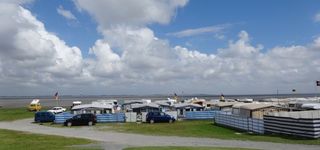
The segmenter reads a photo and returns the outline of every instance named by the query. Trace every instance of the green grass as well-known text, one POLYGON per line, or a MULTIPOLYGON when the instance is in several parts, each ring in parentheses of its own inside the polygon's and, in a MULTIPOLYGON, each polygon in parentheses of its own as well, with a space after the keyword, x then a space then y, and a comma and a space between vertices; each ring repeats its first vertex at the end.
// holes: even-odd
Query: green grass
POLYGON ((34 112, 31 112, 26 109, 28 108, 0 108, 0 121, 10 121, 22 119, 35 117, 34 116, 34 112))
POLYGON ((252 150, 252 149, 236 148, 228 148, 212 147, 182 147, 171 146, 167 147, 136 147, 126 148, 122 150, 252 150))
POLYGON ((142 134, 153 135, 173 136, 190 137, 200 137, 224 139, 244 140, 255 141, 261 141, 281 143, 303 144, 307 144, 320 145, 320 139, 304 139, 286 136, 274 135, 263 135, 251 134, 223 127, 218 126, 212 123, 212 121, 178 121, 172 124, 166 123, 159 123, 151 124, 145 123, 141 124, 133 123, 120 123, 102 124, 98 124, 97 127, 100 130, 111 130, 121 132, 125 132, 142 134))
MULTIPOLYGON (((73 147, 71 146, 78 145, 93 144, 96 142, 89 140, 77 138, 70 138, 59 136, 48 135, 34 134, 23 132, 22 132, 7 130, 0 129, 0 150, 5 150, 9 149, 20 150, 30 149, 35 150, 40 150, 44 149, 49 150, 53 150, 57 149, 62 150, 86 149, 89 149, 86 147, 73 147)), ((96 147, 94 147, 94 149, 99 149, 96 147)))

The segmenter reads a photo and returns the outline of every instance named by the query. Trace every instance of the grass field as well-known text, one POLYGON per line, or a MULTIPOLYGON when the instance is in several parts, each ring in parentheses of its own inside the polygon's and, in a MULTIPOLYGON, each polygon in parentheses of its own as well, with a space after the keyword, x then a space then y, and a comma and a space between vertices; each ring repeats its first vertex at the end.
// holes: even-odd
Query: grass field
POLYGON ((138 147, 126 148, 122 150, 254 150, 252 149, 235 148, 228 148, 212 147, 176 147, 170 146, 172 147, 138 147))
MULTIPOLYGON (((40 150, 44 149, 49 150, 57 150, 55 149, 64 150, 85 149, 89 149, 85 147, 69 147, 71 146, 78 145, 82 145, 95 143, 96 142, 84 139, 74 138, 70 138, 58 136, 35 134, 28 133, 24 132, 20 132, 8 130, 4 130, 0 129, 0 150, 9 150, 7 149, 22 150, 29 149, 36 150, 40 150)), ((96 147, 95 147, 94 149, 101 149, 96 147)))
POLYGON ((0 121, 10 121, 22 119, 35 117, 34 116, 34 112, 31 112, 26 109, 28 108, 0 108, 0 121))
POLYGON ((118 123, 102 124, 98 124, 97 127, 100 130, 112 130, 120 132, 139 133, 139 134, 156 135, 176 136, 189 137, 204 137, 208 138, 229 139, 241 140, 260 141, 272 142, 281 143, 304 144, 309 144, 320 145, 320 139, 304 139, 285 136, 273 135, 275 136, 269 135, 263 135, 249 134, 245 132, 242 132, 227 128, 218 126, 212 123, 212 121, 178 121, 172 124, 166 123, 147 124, 149 123, 138 124, 136 123, 118 123))

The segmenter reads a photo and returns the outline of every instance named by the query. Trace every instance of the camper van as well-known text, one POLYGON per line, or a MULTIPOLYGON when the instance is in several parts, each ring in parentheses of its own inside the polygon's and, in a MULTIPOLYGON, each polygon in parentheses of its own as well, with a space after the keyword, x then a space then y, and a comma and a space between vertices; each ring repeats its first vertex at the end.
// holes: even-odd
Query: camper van
POLYGON ((31 111, 40 111, 41 109, 40 100, 38 99, 33 99, 31 103, 29 105, 28 110, 31 111))

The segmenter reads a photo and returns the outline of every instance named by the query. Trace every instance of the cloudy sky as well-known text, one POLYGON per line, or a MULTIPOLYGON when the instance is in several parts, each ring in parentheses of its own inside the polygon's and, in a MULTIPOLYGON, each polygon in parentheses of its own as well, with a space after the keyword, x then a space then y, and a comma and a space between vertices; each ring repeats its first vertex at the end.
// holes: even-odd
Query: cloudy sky
POLYGON ((51 95, 58 91, 62 94, 101 94, 105 95, 134 94, 189 94, 199 93, 208 94, 268 94, 276 93, 277 89, 282 93, 290 93, 291 89, 296 89, 298 93, 314 93, 320 91, 315 85, 315 81, 320 79, 320 2, 315 0, 306 1, 300 0, 272 0, 264 1, 246 0, 242 1, 226 0, 97 0, 72 0, 68 1, 46 0, 0 0, 0 95, 4 96, 15 95, 51 95))

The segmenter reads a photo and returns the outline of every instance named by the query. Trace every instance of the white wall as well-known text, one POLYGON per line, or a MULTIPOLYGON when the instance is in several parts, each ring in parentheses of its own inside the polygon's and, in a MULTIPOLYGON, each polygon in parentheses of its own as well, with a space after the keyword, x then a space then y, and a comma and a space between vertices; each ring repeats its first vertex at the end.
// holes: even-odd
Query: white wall
POLYGON ((136 122, 137 120, 137 113, 135 112, 126 112, 125 114, 126 118, 126 122, 136 122))

